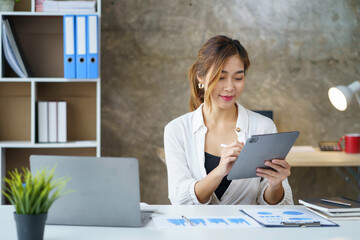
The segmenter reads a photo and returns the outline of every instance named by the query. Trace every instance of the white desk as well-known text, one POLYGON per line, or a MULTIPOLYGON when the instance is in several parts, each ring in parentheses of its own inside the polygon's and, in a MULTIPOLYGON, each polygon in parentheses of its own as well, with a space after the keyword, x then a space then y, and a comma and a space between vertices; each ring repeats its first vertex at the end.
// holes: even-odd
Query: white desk
MULTIPOLYGON (((359 240, 359 233, 360 221, 338 221, 339 227, 285 228, 252 228, 230 229, 209 229, 205 231, 196 229, 186 230, 158 230, 155 226, 153 222, 149 222, 145 227, 139 228, 90 227, 68 226, 62 226, 46 225, 44 240, 50 240, 65 239, 70 240, 74 239, 79 240, 83 239, 90 240, 100 239, 103 240, 116 240, 123 239, 127 240, 146 239, 162 240, 160 239, 175 240, 187 240, 194 239, 198 240, 205 239, 203 240, 247 239, 263 239, 290 240, 299 239, 303 240, 318 239, 327 240, 334 239, 359 240)), ((184 215, 211 216, 235 216, 239 214, 238 210, 253 206, 182 206, 160 205, 158 213, 166 215, 175 215, 179 216, 184 215)), ((0 240, 16 240, 17 238, 12 206, 0 206, 0 240)), ((268 206, 257 206, 256 207, 263 208, 268 206)), ((296 206, 302 209, 303 206, 296 206)))

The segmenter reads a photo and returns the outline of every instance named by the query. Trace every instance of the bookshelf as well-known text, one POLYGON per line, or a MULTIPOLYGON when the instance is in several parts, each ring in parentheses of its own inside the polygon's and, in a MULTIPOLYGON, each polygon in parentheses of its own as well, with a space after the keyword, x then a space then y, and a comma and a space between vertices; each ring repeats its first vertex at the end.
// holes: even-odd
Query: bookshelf
MULTIPOLYGON (((101 111, 100 44, 101 0, 96 0, 96 14, 98 18, 99 78, 93 79, 70 79, 64 78, 64 66, 63 59, 64 55, 63 38, 63 16, 67 14, 76 15, 72 13, 35 12, 35 0, 22 0, 16 3, 13 12, 0 12, 1 21, 5 17, 11 20, 13 29, 17 38, 17 41, 31 74, 30 78, 21 78, 17 76, 8 63, 4 56, 4 51, 1 36, 0 41, 0 50, 1 54, 0 61, 0 169, 1 184, 0 191, 4 186, 3 178, 7 176, 7 172, 16 168, 29 167, 29 156, 34 154, 41 155, 96 156, 100 156, 101 137, 100 132, 101 111), (67 101, 67 143, 37 143, 37 101, 67 101)), ((4 196, 1 194, 1 204, 6 204, 4 196)), ((0 34, 3 34, 2 28, 0 28, 0 34)))

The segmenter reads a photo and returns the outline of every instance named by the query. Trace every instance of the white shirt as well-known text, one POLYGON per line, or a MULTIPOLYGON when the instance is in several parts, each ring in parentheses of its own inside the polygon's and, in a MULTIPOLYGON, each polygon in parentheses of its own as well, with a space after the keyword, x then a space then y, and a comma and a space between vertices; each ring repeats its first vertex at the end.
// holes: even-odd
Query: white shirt
MULTIPOLYGON (((198 200, 195 193, 195 186, 196 182, 206 177, 205 160, 205 156, 204 152, 205 146, 205 137, 207 129, 204 123, 202 111, 203 104, 194 111, 183 115, 173 120, 165 126, 164 135, 164 143, 165 157, 167 165, 169 198, 172 204, 201 204, 198 200)), ((263 197, 265 189, 269 185, 266 178, 261 181, 261 177, 254 178, 233 180, 221 198, 217 198, 214 192, 206 204, 267 204, 263 197)), ((238 113, 236 129, 240 129, 239 133, 235 130, 239 142, 244 142, 253 135, 260 134, 273 133, 277 132, 276 127, 272 120, 259 114, 246 109, 237 102, 238 113)), ((284 197, 279 204, 283 205, 288 204, 293 204, 292 193, 287 178, 282 183, 284 190, 284 197)))

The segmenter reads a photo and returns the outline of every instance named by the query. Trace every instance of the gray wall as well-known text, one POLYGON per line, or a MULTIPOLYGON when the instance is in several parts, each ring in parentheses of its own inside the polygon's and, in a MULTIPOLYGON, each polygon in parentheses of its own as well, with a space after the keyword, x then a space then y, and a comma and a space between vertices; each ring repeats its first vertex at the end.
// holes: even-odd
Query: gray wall
MULTIPOLYGON (((200 1, 178 0, 111 0, 102 0, 101 44, 102 104, 102 156, 126 156, 137 157, 140 162, 141 192, 142 200, 151 203, 169 203, 167 196, 167 177, 165 165, 159 160, 154 149, 163 145, 163 128, 170 120, 187 112, 189 93, 187 78, 187 69, 195 60, 198 50, 206 40, 215 35, 222 34, 239 39, 248 51, 251 62, 245 90, 239 101, 248 109, 270 109, 274 111, 274 119, 279 131, 300 130, 301 134, 296 144, 317 146, 319 140, 336 140, 345 133, 360 132, 360 108, 354 99, 346 112, 339 112, 332 107, 327 97, 327 90, 332 86, 340 84, 346 85, 360 78, 360 1, 356 0, 269 0, 265 1, 241 0, 204 0, 200 1)), ((340 195, 355 196, 354 190, 345 185, 345 181, 332 168, 294 168, 290 181, 293 188, 295 198, 318 195, 340 195)))

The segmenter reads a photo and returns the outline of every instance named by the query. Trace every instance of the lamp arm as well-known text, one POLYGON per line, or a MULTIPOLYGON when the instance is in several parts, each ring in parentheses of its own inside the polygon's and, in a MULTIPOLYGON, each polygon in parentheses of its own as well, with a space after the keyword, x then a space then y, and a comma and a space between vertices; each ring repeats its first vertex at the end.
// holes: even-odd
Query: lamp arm
POLYGON ((360 107, 360 98, 358 94, 355 94, 357 100, 359 104, 360 107))
POLYGON ((360 91, 360 81, 355 81, 353 82, 349 85, 348 86, 349 89, 355 94, 360 91))

